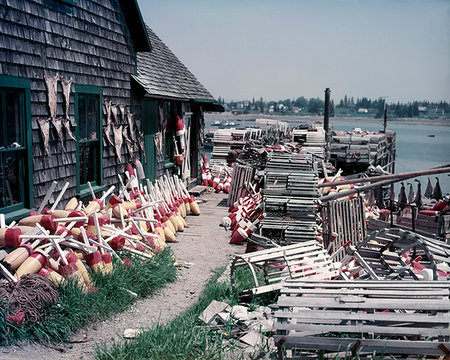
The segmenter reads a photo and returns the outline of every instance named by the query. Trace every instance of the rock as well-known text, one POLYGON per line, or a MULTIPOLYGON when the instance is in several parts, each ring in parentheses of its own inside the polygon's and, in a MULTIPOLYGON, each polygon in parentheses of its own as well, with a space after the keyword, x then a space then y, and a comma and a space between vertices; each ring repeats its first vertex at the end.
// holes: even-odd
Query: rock
POLYGON ((252 312, 247 312, 249 319, 254 320, 262 320, 266 319, 266 318, 263 313, 254 311, 252 312))
POLYGON ((228 323, 230 321, 231 315, 229 312, 221 312, 217 314, 218 317, 222 323, 228 323))
POLYGON ((271 315, 272 312, 270 307, 264 306, 260 306, 258 307, 253 311, 261 313, 268 315, 271 315))
POLYGON ((254 321, 249 324, 248 323, 248 327, 256 331, 264 333, 273 331, 274 321, 270 319, 263 319, 265 320, 260 320, 254 321))
POLYGON ((123 337, 127 339, 134 338, 140 333, 140 331, 139 329, 135 329, 127 328, 129 329, 125 329, 123 336, 123 337))
POLYGON ((206 323, 208 323, 214 319, 217 314, 226 311, 230 311, 230 306, 226 303, 213 300, 198 318, 206 323))
POLYGON ((246 312, 248 311, 248 307, 240 305, 236 305, 232 307, 231 308, 231 313, 240 312, 246 312))
POLYGON ((251 346, 255 346, 261 343, 261 334, 255 331, 251 331, 239 339, 242 342, 246 344, 251 346))

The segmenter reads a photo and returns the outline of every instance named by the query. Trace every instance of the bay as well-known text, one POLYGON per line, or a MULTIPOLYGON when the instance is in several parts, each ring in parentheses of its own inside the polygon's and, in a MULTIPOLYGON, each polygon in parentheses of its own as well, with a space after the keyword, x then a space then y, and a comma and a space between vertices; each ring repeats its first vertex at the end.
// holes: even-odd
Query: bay
MULTIPOLYGON (((431 168, 446 163, 450 163, 450 126, 445 126, 429 124, 423 124, 422 122, 390 121, 386 129, 396 131, 396 159, 395 172, 400 173, 431 168), (434 135, 434 137, 427 136, 434 135)), ((373 132, 378 132, 383 126, 382 120, 369 118, 365 119, 337 119, 331 118, 330 123, 334 130, 348 131, 356 127, 373 132)), ((442 192, 446 194, 450 193, 450 176, 446 174, 435 175, 429 177, 434 188, 437 176, 441 186, 442 192)), ((318 120, 322 122, 321 118, 302 118, 286 117, 292 128, 302 123, 312 123, 318 120)), ((248 116, 239 120, 235 120, 237 127, 244 127, 254 125, 254 120, 248 116)), ((206 131, 215 127, 211 125, 218 118, 206 116, 205 127, 206 131)), ((427 186, 428 176, 416 178, 422 183, 422 194, 427 186)), ((404 183, 412 183, 415 191, 417 191, 417 183, 412 178, 404 183)), ((283 117, 281 116, 276 119, 284 121, 283 117)), ((233 120, 227 116, 226 120, 233 120)), ((398 183, 396 189, 400 188, 398 183)))

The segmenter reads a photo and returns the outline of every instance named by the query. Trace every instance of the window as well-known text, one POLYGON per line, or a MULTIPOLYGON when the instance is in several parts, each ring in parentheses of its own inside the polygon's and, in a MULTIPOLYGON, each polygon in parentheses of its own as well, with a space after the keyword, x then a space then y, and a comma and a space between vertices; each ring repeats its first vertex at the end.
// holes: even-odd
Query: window
POLYGON ((75 85, 75 115, 77 123, 77 128, 76 132, 78 141, 77 142, 77 192, 82 195, 88 191, 88 181, 94 187, 100 187, 103 183, 102 154, 102 133, 101 120, 102 88, 93 86, 81 85, 75 85))
POLYGON ((0 207, 2 213, 11 214, 25 208, 31 208, 33 201, 32 167, 31 144, 31 122, 29 109, 30 99, 30 87, 28 79, 5 76, 0 76, 0 207))

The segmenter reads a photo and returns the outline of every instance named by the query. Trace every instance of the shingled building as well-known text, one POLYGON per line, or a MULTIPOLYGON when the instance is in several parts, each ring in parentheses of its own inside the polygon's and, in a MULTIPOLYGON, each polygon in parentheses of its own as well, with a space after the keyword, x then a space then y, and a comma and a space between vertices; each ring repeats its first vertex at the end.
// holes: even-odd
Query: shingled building
POLYGON ((63 200, 77 195, 82 198, 89 194, 88 181, 97 194, 118 181, 117 174, 123 174, 126 164, 138 159, 142 162, 147 177, 153 179, 166 171, 179 174, 188 182, 198 178, 198 159, 202 149, 203 110, 215 109, 213 97, 143 22, 137 3, 133 0, 10 0, 0 3, 0 210, 10 220, 20 217, 41 203, 53 181, 58 181, 57 191, 68 181, 69 185, 63 200), (185 121, 187 143, 183 165, 177 166, 172 160, 177 149, 181 153, 180 139, 174 142, 174 128, 177 115, 185 121))

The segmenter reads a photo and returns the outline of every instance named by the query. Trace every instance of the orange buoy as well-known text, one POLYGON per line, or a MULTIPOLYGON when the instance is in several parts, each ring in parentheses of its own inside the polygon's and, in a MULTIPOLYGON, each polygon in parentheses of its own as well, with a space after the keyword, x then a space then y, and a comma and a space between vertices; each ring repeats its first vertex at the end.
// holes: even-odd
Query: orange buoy
POLYGON ((86 215, 90 215, 95 211, 103 209, 103 202, 99 199, 93 199, 88 205, 85 209, 84 211, 86 215))
POLYGON ((20 245, 21 241, 20 236, 22 235, 22 231, 20 228, 16 228, 12 227, 14 228, 0 228, 0 246, 9 246, 16 247, 20 245))
POLYGON ((51 282, 57 287, 64 281, 64 278, 58 273, 50 268, 46 266, 45 266, 41 268, 41 270, 37 273, 40 275, 46 278, 51 282))
POLYGON ((90 288, 93 284, 92 280, 85 266, 84 265, 75 253, 71 252, 69 252, 66 256, 67 261, 70 263, 75 263, 75 264, 83 279, 85 283, 90 288))
MULTIPOLYGON (((19 247, 7 255, 3 260, 6 266, 9 270, 13 270, 17 268, 33 253, 33 249, 32 245, 28 244, 24 244, 19 247)), ((39 243, 39 239, 37 242, 39 243)))
POLYGON ((200 215, 200 209, 193 195, 191 195, 189 202, 190 202, 191 212, 192 214, 197 216, 200 215))
POLYGON ((78 205, 78 201, 76 197, 72 197, 67 203, 65 207, 65 210, 74 210, 76 209, 78 205))
POLYGON ((104 274, 106 270, 105 269, 105 265, 103 261, 101 252, 97 250, 97 252, 85 255, 85 259, 87 263, 91 269, 95 274, 103 273, 104 274))
POLYGON ((15 276, 16 279, 19 280, 21 276, 28 274, 34 274, 40 271, 42 267, 46 265, 47 261, 47 252, 37 252, 32 253, 19 267, 16 271, 15 276))

